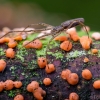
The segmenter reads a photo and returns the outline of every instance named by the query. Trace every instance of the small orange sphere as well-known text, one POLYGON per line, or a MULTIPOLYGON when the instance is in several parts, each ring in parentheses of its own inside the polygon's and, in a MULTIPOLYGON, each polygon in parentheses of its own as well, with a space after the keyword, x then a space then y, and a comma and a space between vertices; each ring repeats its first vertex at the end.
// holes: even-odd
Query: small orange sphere
POLYGON ((13 48, 17 46, 17 42, 11 39, 8 43, 8 47, 11 48, 13 48))
POLYGON ((68 40, 67 36, 58 36, 54 38, 54 40, 64 42, 62 41, 67 41, 68 40))
POLYGON ((84 63, 90 62, 89 61, 89 60, 86 56, 84 59, 84 63))
POLYGON ((5 61, 1 59, 0 62, 0 72, 1 72, 5 69, 6 65, 6 62, 5 61))
POLYGON ((12 80, 6 80, 4 83, 4 88, 5 90, 9 90, 13 89, 14 85, 12 80))
POLYGON ((6 51, 6 57, 10 58, 14 58, 15 56, 15 52, 12 48, 8 48, 6 51))
POLYGON ((74 35, 70 35, 72 40, 76 42, 79 41, 79 36, 76 34, 72 34, 74 35))
POLYGON ((95 82, 94 80, 93 87, 96 89, 100 89, 100 80, 96 80, 95 82))
POLYGON ((43 100, 43 96, 47 95, 46 94, 46 92, 40 87, 38 87, 33 93, 34 97, 38 100, 43 100))
POLYGON ((70 100, 79 100, 79 97, 77 93, 73 92, 71 94, 70 92, 69 99, 70 100))
POLYGON ((31 42, 27 40, 23 42, 23 46, 28 49, 29 48, 31 48, 31 43, 28 42, 31 42), (28 45, 28 43, 29 43, 29 44, 28 45), (27 45, 26 46, 26 44, 27 44, 27 45))
POLYGON ((18 36, 14 37, 14 40, 19 41, 23 40, 22 39, 22 36, 20 35, 16 35, 18 36))
POLYGON ((95 54, 99 53, 98 52, 98 49, 92 49, 92 53, 95 54))
POLYGON ((11 39, 8 37, 4 37, 4 42, 9 42, 11 39))
POLYGON ((49 64, 45 66, 47 67, 45 69, 46 73, 51 73, 55 71, 55 66, 53 64, 49 64))
POLYGON ((77 33, 76 28, 71 28, 67 30, 67 32, 72 40, 76 42, 77 41, 79 40, 79 37, 77 33))
POLYGON ((39 87, 39 83, 36 81, 33 81, 30 83, 36 87, 39 87))
POLYGON ((38 64, 40 68, 45 68, 45 67, 47 64, 47 59, 43 57, 39 57, 37 61, 38 64))
POLYGON ((33 87, 32 84, 28 84, 27 86, 27 90, 28 92, 32 92, 33 91, 33 87))
POLYGON ((39 39, 35 39, 37 40, 33 41, 33 45, 35 46, 32 46, 36 49, 41 49, 42 47, 42 43, 39 39))
POLYGON ((39 92, 34 92, 33 95, 37 100, 43 100, 43 97, 41 93, 39 92))
POLYGON ((0 44, 5 43, 5 39, 3 38, 0 39, 0 44))
POLYGON ((72 43, 69 41, 65 41, 60 44, 60 48, 66 51, 70 51, 72 48, 72 43))
POLYGON ((61 72, 61 77, 66 80, 67 78, 68 80, 69 74, 71 74, 71 71, 68 69, 66 69, 61 72))
POLYGON ((34 91, 32 93, 38 92, 41 93, 42 96, 47 94, 46 93, 41 87, 39 87, 34 91))
POLYGON ((92 40, 89 36, 89 39, 88 36, 83 36, 81 37, 80 38, 80 42, 83 48, 83 49, 87 50, 90 49, 90 45, 92 44, 92 40))
POLYGON ((43 83, 47 86, 51 84, 52 82, 50 78, 44 78, 43 83))
POLYGON ((14 84, 15 89, 16 88, 20 88, 22 86, 22 82, 20 81, 15 81, 14 84))
POLYGON ((20 94, 19 94, 15 96, 14 99, 15 100, 24 100, 24 97, 20 94))
POLYGON ((74 85, 75 85, 79 82, 79 78, 77 74, 76 73, 72 73, 70 74, 69 75, 68 80, 67 80, 69 84, 74 85))
POLYGON ((1 81, 0 84, 0 92, 3 91, 4 87, 4 82, 1 81))
POLYGON ((82 71, 82 77, 87 80, 90 80, 92 77, 92 73, 89 71, 91 70, 85 69, 82 71))
POLYGON ((32 92, 36 90, 39 86, 39 83, 36 81, 32 81, 31 83, 27 85, 27 90, 28 92, 32 92))

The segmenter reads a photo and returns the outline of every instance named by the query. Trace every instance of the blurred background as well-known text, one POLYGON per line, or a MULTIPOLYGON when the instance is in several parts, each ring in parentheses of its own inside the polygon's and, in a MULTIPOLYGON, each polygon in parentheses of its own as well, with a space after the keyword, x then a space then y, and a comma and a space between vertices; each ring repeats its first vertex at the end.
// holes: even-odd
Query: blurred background
POLYGON ((4 26, 8 27, 12 29, 16 27, 24 27, 28 25, 28 24, 44 22, 45 23, 56 26, 63 22, 67 20, 76 18, 81 17, 83 17, 85 20, 85 24, 89 26, 90 26, 91 30, 95 31, 99 31, 100 29, 100 0, 0 0, 0 31, 4 26))

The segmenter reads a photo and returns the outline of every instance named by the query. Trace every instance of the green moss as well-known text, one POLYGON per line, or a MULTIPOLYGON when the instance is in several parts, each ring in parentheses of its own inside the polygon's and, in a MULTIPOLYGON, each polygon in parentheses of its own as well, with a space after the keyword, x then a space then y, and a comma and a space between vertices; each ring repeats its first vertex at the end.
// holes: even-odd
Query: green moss
POLYGON ((0 56, 4 56, 5 54, 4 49, 0 48, 0 56))
POLYGON ((16 94, 16 90, 10 90, 8 94, 9 97, 14 97, 16 94))
POLYGON ((98 50, 98 57, 100 57, 100 50, 98 50))
POLYGON ((49 55, 51 55, 57 59, 62 59, 64 55, 61 51, 57 51, 59 52, 53 52, 55 53, 49 52, 46 53, 49 55))
POLYGON ((81 51, 75 50, 76 51, 72 51, 67 54, 66 57, 70 58, 74 58, 82 56, 87 54, 86 53, 86 52, 82 50, 81 51))
POLYGON ((17 67, 14 66, 10 67, 10 71, 14 71, 16 68, 17 67))
POLYGON ((38 33, 33 33, 29 35, 28 34, 27 40, 32 40, 38 36, 38 33))
POLYGON ((16 57, 23 62, 24 62, 24 57, 21 56, 17 54, 16 57))
POLYGON ((17 67, 16 66, 12 66, 10 67, 11 75, 12 76, 16 77, 15 76, 17 77, 17 75, 15 75, 15 71, 17 67))
MULTIPOLYGON (((81 37, 82 36, 87 35, 87 33, 83 31, 78 31, 78 35, 81 37)), ((91 36, 93 32, 93 31, 89 32, 88 31, 90 38, 91 36)))
POLYGON ((17 50, 16 55, 15 55, 17 59, 22 60, 20 61, 24 62, 24 57, 27 53, 27 50, 24 48, 20 48, 22 49, 17 50))
POLYGON ((40 75, 36 72, 30 73, 34 76, 38 76, 40 75))
POLYGON ((51 49, 59 46, 59 42, 52 40, 49 45, 49 48, 48 48, 47 48, 48 42, 49 44, 50 37, 47 39, 41 40, 43 45, 42 49, 37 49, 36 51, 37 57, 42 56, 46 56, 46 49, 48 49, 51 48, 49 49, 51 49))
POLYGON ((33 60, 29 62, 28 63, 27 69, 32 70, 36 69, 37 67, 37 61, 35 60, 33 60))
POLYGON ((92 54, 91 51, 92 50, 88 50, 87 54, 88 52, 88 54, 92 54))
POLYGON ((57 47, 59 47, 59 43, 61 42, 53 40, 50 42, 50 49, 57 47))
POLYGON ((37 57, 44 56, 46 55, 46 48, 47 47, 43 46, 42 49, 36 50, 36 53, 37 57))

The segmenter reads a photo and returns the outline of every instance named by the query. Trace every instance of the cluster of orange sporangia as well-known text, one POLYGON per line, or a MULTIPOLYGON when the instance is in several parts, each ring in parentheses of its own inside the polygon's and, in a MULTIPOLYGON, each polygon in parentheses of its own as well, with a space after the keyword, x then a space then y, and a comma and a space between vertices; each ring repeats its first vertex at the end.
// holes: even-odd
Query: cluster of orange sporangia
POLYGON ((15 87, 16 88, 20 88, 22 86, 22 82, 21 81, 17 81, 7 80, 5 82, 1 81, 0 84, 0 92, 4 90, 2 89, 9 90, 10 90, 14 88, 15 87))
MULTIPOLYGON (((5 82, 1 81, 0 84, 0 92, 1 92, 5 89, 6 90, 10 90, 14 88, 15 87, 16 88, 20 88, 22 86, 22 82, 21 81, 17 81, 7 80, 5 82)), ((6 65, 6 62, 5 61, 1 59, 0 62, 0 72, 1 72, 5 69, 6 65)), ((24 97, 20 95, 17 96, 13 99, 16 100, 23 100, 25 99, 21 99, 24 97)))
MULTIPOLYGON (((92 39, 90 37, 86 36, 79 37, 77 33, 75 28, 72 28, 68 30, 67 33, 69 34, 69 38, 75 42, 78 42, 79 41, 82 46, 83 49, 88 50, 90 49, 90 45, 92 44, 92 39)), ((66 51, 70 51, 72 49, 72 45, 71 41, 68 40, 68 37, 64 36, 59 36, 54 39, 54 40, 62 42, 60 45, 60 48, 66 51)), ((96 49, 92 49, 91 53, 92 52, 94 54, 95 54, 99 51, 96 49)))
POLYGON ((76 85, 79 81, 79 77, 76 73, 72 73, 69 69, 66 69, 61 72, 61 76, 65 81, 66 79, 68 83, 72 85, 76 85))
MULTIPOLYGON (((79 37, 77 33, 75 28, 71 28, 73 29, 69 29, 67 32, 69 35, 70 40, 73 40, 74 42, 78 42, 79 41, 83 48, 83 49, 88 50, 90 49, 90 45, 92 44, 92 39, 90 37, 86 36, 79 37)), ((72 45, 71 41, 70 42, 66 36, 59 36, 54 39, 54 40, 63 42, 60 44, 60 48, 66 51, 70 51, 72 49, 72 45)))
MULTIPOLYGON (((72 73, 69 69, 66 69, 62 71, 61 74, 61 78, 65 80, 67 80, 68 83, 72 85, 76 85, 79 81, 79 78, 77 74, 76 73, 72 73)), ((79 100, 79 95, 77 93, 73 92, 69 94, 69 99, 70 100, 79 100)), ((64 99, 67 100, 68 100, 68 99, 64 99)))
MULTIPOLYGON (((39 86, 39 83, 37 81, 33 81, 30 84, 27 85, 27 88, 26 88, 28 92, 32 92, 34 97, 38 100, 43 100, 43 97, 46 95, 46 92, 39 86)), ((0 82, 0 92, 2 92, 5 89, 5 90, 10 90, 13 89, 15 87, 15 88, 20 88, 22 86, 22 82, 21 81, 12 81, 12 80, 7 80, 5 82, 3 82, 2 81, 0 82)), ((50 78, 44 78, 43 82, 47 86, 50 85, 52 82, 50 78)), ((24 97, 21 94, 16 96, 14 99, 14 100, 24 100, 24 97), (20 99, 20 98, 22 98, 20 99), (19 99, 18 98, 19 98, 19 99), (23 99, 22 99, 23 98, 23 99)))
MULTIPOLYGON (((6 55, 6 57, 10 58, 12 58, 10 59, 15 58, 16 51, 15 53, 14 49, 17 45, 17 41, 22 39, 18 38, 21 36, 18 36, 16 37, 13 39, 8 37, 4 37, 0 39, 0 44, 3 43, 8 42, 8 49, 7 49, 4 51, 6 55), (15 40, 16 40, 16 41, 15 42, 15 40)), ((28 44, 28 45, 25 46, 25 48, 30 48, 41 49, 42 47, 42 42, 38 39, 34 41, 33 42, 28 44)), ((24 45, 30 41, 24 41, 23 44, 24 45)))
POLYGON ((8 47, 11 48, 13 48, 17 46, 17 40, 13 39, 15 38, 4 37, 0 39, 0 43, 8 43, 8 47))
MULTIPOLYGON (((33 96, 38 100, 43 100, 44 96, 46 95, 46 91, 45 91, 40 87, 38 82, 37 81, 33 81, 27 85, 27 91, 33 93, 33 96)), ((44 85, 47 86, 51 84, 52 82, 50 78, 44 78, 43 81, 44 85)))
MULTIPOLYGON (((17 81, 7 80, 5 82, 1 81, 0 84, 0 92, 1 92, 5 89, 6 90, 10 90, 14 88, 15 87, 16 88, 20 88, 22 86, 22 82, 21 81, 17 81)), ((4 70, 6 67, 6 62, 5 61, 1 59, 0 62, 0 72, 4 71, 4 70)), ((22 95, 18 95, 13 99, 16 100, 24 100, 23 96, 22 95)))
MULTIPOLYGON (((79 78, 78 74, 74 73, 70 73, 72 72, 68 69, 66 69, 62 71, 61 74, 62 79, 67 80, 69 84, 74 85, 75 85, 79 82, 79 78)), ((87 80, 93 79, 92 78, 92 74, 90 70, 89 69, 86 69, 82 70, 82 78, 86 79, 87 80)))
MULTIPOLYGON (((65 80, 67 80, 68 83, 72 85, 76 85, 79 81, 79 77, 78 74, 74 73, 70 73, 72 72, 68 69, 66 69, 62 71, 61 74, 61 78, 65 80)), ((89 69, 86 69, 82 70, 82 78, 84 78, 86 80, 91 80, 92 78, 92 74, 90 70, 89 69)), ((79 100, 79 97, 77 93, 73 92, 69 94, 69 100, 79 100)), ((93 82, 93 87, 96 89, 100 89, 100 80, 97 80, 93 82)), ((65 100, 67 100, 66 98, 65 100)))
POLYGON ((40 87, 38 82, 36 81, 32 81, 31 83, 27 85, 27 90, 28 92, 32 92, 34 97, 38 100, 43 100, 43 98, 46 94, 46 92, 40 87))
MULTIPOLYGON (((66 79, 68 83, 72 85, 76 85, 79 81, 79 77, 77 73, 73 73, 68 69, 66 69, 61 72, 61 76, 65 81, 66 79)), ((54 65, 52 64, 47 64, 47 59, 43 57, 39 57, 37 61, 39 67, 41 68, 45 68, 45 72, 48 73, 50 73, 54 71, 55 69, 54 65)), ((86 69, 85 68, 82 72, 82 77, 87 80, 93 79, 92 78, 92 74, 90 70, 86 69)), ((79 100, 79 97, 77 93, 71 93, 69 96, 69 100, 79 100), (78 99, 73 99, 76 98, 78 99)), ((46 86, 51 84, 52 83, 50 78, 45 78, 43 81, 43 82, 45 85, 46 86)), ((88 62, 90 60, 87 58, 85 58, 84 62, 88 62)), ((95 89, 94 85, 93 86, 95 89)))
MULTIPOLYGON (((7 37, 2 37, 0 40, 0 44, 7 43, 8 47, 11 48, 15 48, 17 45, 18 44, 17 41, 22 41, 23 39, 22 35, 20 34, 19 34, 14 37, 9 37, 5 36, 7 37)), ((24 47, 26 48, 30 48, 41 49, 42 47, 42 42, 38 39, 30 43, 26 46, 24 47)), ((31 41, 27 41, 27 40, 23 42, 23 46, 24 45, 29 42, 31 41)))
MULTIPOLYGON (((90 70, 88 69, 84 69, 82 72, 82 77, 87 80, 93 79, 92 78, 92 74, 90 70)), ((100 89, 100 79, 96 80, 93 82, 93 87, 96 89, 100 89)))
POLYGON ((41 68, 45 68, 45 72, 49 74, 50 73, 54 72, 56 70, 54 64, 47 64, 47 59, 44 57, 39 57, 37 61, 39 67, 41 68))

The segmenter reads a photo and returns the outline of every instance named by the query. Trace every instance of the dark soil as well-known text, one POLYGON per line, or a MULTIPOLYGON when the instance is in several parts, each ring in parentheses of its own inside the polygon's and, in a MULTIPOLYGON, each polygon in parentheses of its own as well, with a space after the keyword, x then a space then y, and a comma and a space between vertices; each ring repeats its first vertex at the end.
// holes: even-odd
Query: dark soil
MULTIPOLYGON (((20 89, 15 89, 15 88, 10 91, 4 91, 0 93, 0 100, 13 100, 13 99, 15 95, 20 93, 24 96, 25 100, 35 100, 32 93, 27 92, 26 88, 29 83, 34 80, 39 82, 41 87, 46 91, 46 95, 44 98, 44 100, 61 100, 68 99, 68 97, 71 92, 77 92, 75 93, 79 94, 80 100, 100 100, 100 90, 95 90, 92 85, 94 80, 98 79, 99 78, 100 80, 100 57, 99 57, 96 55, 87 54, 86 56, 84 55, 79 57, 73 58, 70 57, 70 61, 66 58, 68 57, 64 57, 61 59, 55 59, 57 58, 50 55, 48 55, 48 60, 55 65, 56 69, 56 71, 51 74, 46 74, 44 69, 40 69, 37 64, 36 60, 37 60, 36 54, 34 49, 27 49, 27 51, 28 53, 24 55, 24 62, 16 58, 12 59, 7 58, 4 56, 0 56, 0 59, 5 59, 5 60, 7 63, 6 69, 1 73, 0 74, 0 81, 4 81, 8 79, 12 79, 14 81, 18 80, 22 81, 23 85, 20 89), (73 86, 67 83, 67 81, 63 80, 60 76, 62 70, 66 69, 66 68, 70 69, 73 72, 77 73, 79 76, 79 82, 77 85, 73 86), (93 78, 89 81, 84 80, 81 75, 82 70, 84 69, 87 68, 92 72, 93 76, 93 78), (45 86, 42 82, 42 80, 46 77, 47 77, 51 78, 52 82, 53 83, 49 86, 45 86), (85 63, 83 61, 84 57, 88 57, 90 61, 91 62, 85 63)), ((83 50, 80 44, 75 43, 73 46, 74 46, 74 49, 72 50, 83 50)), ((5 45, 0 45, 3 49, 6 49, 8 47, 5 45)), ((97 46, 100 44, 96 44, 91 47, 98 47, 99 50, 100 48, 100 46, 97 46)), ((68 52, 64 52, 62 53, 66 53, 68 52)), ((16 47, 15 50, 17 50, 16 47)), ((60 50, 59 48, 58 50, 60 50)))

